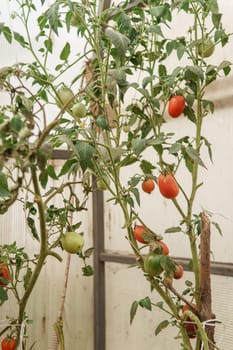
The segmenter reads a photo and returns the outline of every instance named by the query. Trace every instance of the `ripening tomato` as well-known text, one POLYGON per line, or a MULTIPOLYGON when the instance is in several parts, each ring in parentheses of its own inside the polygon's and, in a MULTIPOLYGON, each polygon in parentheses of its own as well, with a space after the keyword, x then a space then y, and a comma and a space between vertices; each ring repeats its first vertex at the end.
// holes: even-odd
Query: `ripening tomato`
POLYGON ((168 112, 170 116, 174 118, 178 117, 183 113, 185 106, 185 98, 181 95, 176 95, 171 97, 168 103, 168 112))
MULTIPOLYGON (((188 315, 186 319, 185 317, 184 326, 184 327, 186 330, 189 338, 195 338, 197 334, 197 326, 189 316, 188 315)), ((189 306, 188 305, 184 305, 182 308, 182 313, 183 313, 188 310, 189 310, 189 306)), ((195 304, 194 306, 196 306, 195 304)))
POLYGON ((141 243, 145 244, 149 243, 147 241, 146 242, 143 236, 147 232, 146 228, 142 225, 136 225, 134 228, 133 233, 136 240, 141 243))
POLYGON ((158 178, 158 186, 161 194, 165 197, 169 199, 172 199, 176 197, 179 193, 179 188, 177 183, 174 177, 171 173, 167 173, 165 174, 161 173, 158 178))
POLYGON ((17 342, 16 339, 8 336, 7 336, 2 340, 1 345, 1 349, 4 350, 12 350, 16 349, 17 342))
POLYGON ((150 252, 145 258, 144 263, 144 271, 150 275, 152 276, 156 276, 160 275, 163 271, 163 267, 161 265, 161 257, 163 256, 154 252, 150 252))
POLYGON ((142 190, 147 193, 151 193, 154 190, 155 186, 155 181, 154 183, 153 179, 147 178, 149 179, 146 179, 143 181, 141 187, 142 185, 142 190))
POLYGON ((0 286, 6 286, 9 282, 11 277, 10 274, 8 267, 5 264, 1 263, 0 266, 0 286))
POLYGON ((169 256, 169 249, 167 245, 162 241, 158 241, 158 244, 161 246, 163 254, 167 256, 168 254, 169 256))
POLYGON ((173 273, 173 277, 176 279, 180 279, 182 278, 184 273, 184 269, 183 269, 182 265, 178 264, 177 266, 176 264, 175 272, 173 273))

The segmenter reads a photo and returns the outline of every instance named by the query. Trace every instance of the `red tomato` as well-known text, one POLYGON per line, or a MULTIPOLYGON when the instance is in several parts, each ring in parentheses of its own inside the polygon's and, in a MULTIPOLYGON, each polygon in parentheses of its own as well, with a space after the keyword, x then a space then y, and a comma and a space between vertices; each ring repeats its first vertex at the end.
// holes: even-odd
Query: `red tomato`
POLYGON ((136 225, 134 228, 133 233, 136 240, 141 243, 145 244, 149 243, 145 241, 143 237, 144 234, 148 232, 147 231, 146 228, 142 225, 136 225))
POLYGON ((17 342, 15 338, 12 338, 8 336, 7 336, 2 340, 1 345, 2 350, 14 350, 16 348, 17 342))
POLYGON ((2 263, 0 265, 0 286, 6 286, 8 283, 11 277, 10 278, 10 273, 6 265, 2 263))
POLYGON ((179 188, 177 183, 173 175, 170 173, 165 174, 161 173, 158 178, 158 186, 161 194, 165 197, 169 199, 173 199, 174 198, 178 195, 179 191, 179 188))
POLYGON ((184 269, 183 269, 182 265, 178 264, 180 265, 176 265, 176 268, 174 274, 173 272, 173 277, 176 279, 180 279, 182 278, 184 273, 184 269))
POLYGON ((145 179, 142 183, 142 190, 147 193, 151 193, 154 189, 155 188, 155 184, 153 180, 151 179, 145 179))
MULTIPOLYGON (((184 323, 184 327, 186 330, 189 338, 195 338, 197 334, 197 326, 189 316, 184 320, 188 323, 184 323)), ((189 310, 189 306, 188 305, 184 305, 182 308, 182 312, 184 313, 185 311, 189 310)), ((195 304, 194 306, 196 306, 195 304)))
POLYGON ((168 105, 168 112, 171 117, 175 118, 179 116, 183 113, 185 106, 185 100, 183 96, 181 95, 176 95, 170 98, 168 105))

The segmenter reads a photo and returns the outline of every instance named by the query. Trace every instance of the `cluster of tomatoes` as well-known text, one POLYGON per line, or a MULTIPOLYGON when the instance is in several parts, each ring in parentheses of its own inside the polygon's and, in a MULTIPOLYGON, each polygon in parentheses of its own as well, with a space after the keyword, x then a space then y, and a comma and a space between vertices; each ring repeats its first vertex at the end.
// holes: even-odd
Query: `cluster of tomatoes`
MULTIPOLYGON (((165 198, 172 199, 176 198, 179 193, 179 187, 172 173, 168 172, 164 172, 166 173, 161 173, 158 177, 158 187, 160 192, 165 198)), ((155 188, 155 183, 153 179, 151 178, 146 178, 142 183, 142 190, 147 193, 151 193, 155 188)))
MULTIPOLYGON (((144 260, 144 271, 152 276, 159 276, 163 271, 163 267, 161 263, 162 257, 169 255, 169 249, 167 245, 161 240, 153 240, 153 235, 142 225, 136 225, 133 230, 133 233, 136 240, 137 241, 143 244, 148 244, 149 240, 153 241, 153 251, 150 251, 146 256, 144 260)), ((181 279, 183 275, 184 271, 182 265, 176 263, 175 270, 172 276, 175 279, 181 279)))

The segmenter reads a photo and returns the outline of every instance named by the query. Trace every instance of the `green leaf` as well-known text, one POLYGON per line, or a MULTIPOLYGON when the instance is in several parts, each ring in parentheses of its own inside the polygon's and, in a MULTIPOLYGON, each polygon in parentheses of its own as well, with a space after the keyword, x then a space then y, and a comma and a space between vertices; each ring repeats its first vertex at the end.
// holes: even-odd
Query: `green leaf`
POLYGON ((93 247, 89 248, 88 249, 84 251, 84 254, 85 258, 89 258, 93 253, 94 249, 93 247))
POLYGON ((153 169, 157 169, 156 168, 153 164, 146 160, 142 160, 140 164, 140 167, 144 174, 152 174, 153 169))
POLYGON ((223 236, 223 235, 220 225, 216 222, 211 221, 211 223, 217 230, 220 235, 223 236))
POLYGON ((14 39, 24 48, 28 46, 28 44, 25 40, 23 36, 19 33, 14 31, 13 33, 14 35, 14 39))
POLYGON ((157 326, 155 330, 155 334, 156 336, 163 330, 168 327, 170 323, 169 322, 168 320, 165 320, 163 321, 157 326))
POLYGON ((51 178, 56 180, 58 178, 55 171, 54 167, 52 165, 48 165, 47 168, 47 172, 49 177, 51 177, 51 178))
POLYGON ((92 276, 94 273, 93 267, 90 265, 84 265, 86 266, 82 267, 83 276, 92 276))
POLYGON ((126 55, 125 54, 126 50, 127 50, 130 43, 130 40, 126 36, 119 32, 113 29, 107 28, 105 32, 105 33, 107 37, 112 43, 119 52, 120 56, 126 55))
POLYGON ((79 155, 80 165, 83 171, 84 172, 88 167, 92 161, 93 155, 95 151, 95 149, 92 145, 87 142, 83 141, 78 141, 76 145, 76 148, 79 155))
POLYGON ((218 73, 219 71, 223 70, 225 75, 228 75, 231 70, 231 65, 233 64, 229 61, 226 60, 222 61, 220 65, 217 68, 218 73))
POLYGON ((34 238, 39 241, 39 236, 36 228, 35 221, 32 217, 27 217, 27 223, 29 227, 34 238))
POLYGON ((23 283, 25 291, 26 290, 28 286, 30 278, 31 278, 32 273, 32 269, 29 267, 28 266, 26 273, 23 278, 23 283))
POLYGON ((136 188, 131 188, 130 192, 132 192, 136 200, 138 205, 140 206, 140 197, 139 190, 136 188))
POLYGON ((68 41, 63 48, 60 55, 60 59, 64 61, 68 61, 67 60, 70 54, 71 50, 70 44, 68 41))
POLYGON ((53 42, 51 38, 49 38, 44 41, 44 45, 48 52, 52 53, 53 46, 53 42))
POLYGON ((175 143, 170 147, 169 152, 171 154, 177 154, 181 149, 181 144, 177 142, 175 143))
POLYGON ((130 311, 130 324, 132 324, 132 322, 136 314, 138 307, 139 303, 136 301, 134 301, 131 306, 130 311))
POLYGON ((168 228, 165 230, 165 233, 174 233, 181 232, 181 227, 177 226, 179 227, 174 227, 176 226, 168 228))
POLYGON ((66 174, 71 170, 73 165, 76 164, 77 164, 77 159, 68 159, 64 164, 58 176, 58 177, 62 176, 66 174))
POLYGON ((152 306, 150 298, 148 296, 144 298, 139 301, 139 305, 144 308, 150 311, 152 310, 152 306))
POLYGON ((7 290, 5 290, 1 285, 0 288, 0 299, 1 303, 9 299, 8 298, 7 290))
POLYGON ((96 120, 95 123, 98 127, 100 127, 105 130, 109 130, 110 129, 107 121, 105 116, 103 115, 99 115, 96 120))
POLYGON ((47 10, 45 14, 47 17, 52 30, 58 35, 58 27, 61 27, 61 24, 59 18, 59 3, 57 2, 53 3, 55 4, 50 5, 49 9, 47 10))
POLYGON ((7 41, 11 44, 12 42, 12 33, 9 27, 4 25, 3 23, 0 23, 0 34, 2 33, 7 41))
POLYGON ((0 197, 7 197, 11 195, 11 193, 9 191, 8 187, 7 178, 5 174, 1 172, 0 173, 0 197))
POLYGON ((132 140, 132 148, 135 154, 136 153, 138 155, 145 149, 146 141, 145 139, 137 138, 132 140))
POLYGON ((207 169, 205 165, 201 159, 199 155, 195 149, 190 145, 189 146, 185 148, 185 150, 187 154, 191 159, 193 161, 199 162, 197 163, 201 166, 202 166, 207 169))
POLYGON ((46 169, 42 171, 39 176, 39 180, 41 184, 42 187, 45 188, 47 184, 48 180, 48 173, 46 169))

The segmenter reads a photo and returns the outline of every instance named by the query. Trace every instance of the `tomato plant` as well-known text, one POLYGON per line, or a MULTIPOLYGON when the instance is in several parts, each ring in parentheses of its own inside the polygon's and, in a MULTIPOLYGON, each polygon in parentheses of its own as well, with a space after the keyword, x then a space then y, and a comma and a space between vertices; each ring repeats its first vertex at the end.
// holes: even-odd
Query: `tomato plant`
POLYGON ((176 197, 179 193, 179 187, 174 177, 171 173, 161 173, 158 178, 158 186, 161 194, 165 197, 169 199, 172 199, 176 197))
POLYGON ((171 97, 168 103, 168 112, 170 116, 174 118, 178 117, 183 113, 185 106, 185 98, 181 95, 176 95, 171 97))
POLYGON ((10 273, 8 268, 5 264, 1 263, 0 266, 0 286, 6 286, 9 282, 11 278, 10 273))
POLYGON ((151 193, 155 188, 155 183, 153 179, 148 179, 150 178, 146 179, 143 181, 141 186, 143 191, 147 193, 151 193))
POLYGON ((12 350, 16 349, 17 343, 16 339, 11 337, 6 336, 1 342, 1 349, 4 350, 12 350))

